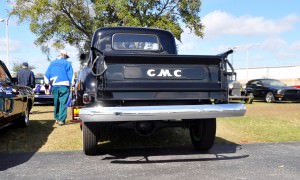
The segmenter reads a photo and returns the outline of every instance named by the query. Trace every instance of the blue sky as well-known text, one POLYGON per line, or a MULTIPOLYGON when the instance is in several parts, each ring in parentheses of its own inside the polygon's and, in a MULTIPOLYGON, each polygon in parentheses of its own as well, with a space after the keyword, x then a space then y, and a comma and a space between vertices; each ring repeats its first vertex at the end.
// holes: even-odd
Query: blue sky
MULTIPOLYGON (((205 35, 204 38, 196 37, 186 29, 182 36, 182 43, 178 43, 180 54, 218 54, 231 48, 235 48, 235 53, 229 57, 235 68, 239 69, 250 67, 274 67, 281 66, 300 65, 300 0, 294 0, 222 0, 202 0, 200 16, 205 27, 204 31, 205 35)), ((25 23, 18 25, 15 17, 9 19, 9 29, 10 49, 9 54, 11 67, 13 62, 18 63, 25 61, 36 67, 34 73, 44 73, 49 63, 45 55, 41 53, 40 48, 34 45, 35 35, 30 32, 29 25, 25 23)), ((6 61, 6 28, 5 23, 0 22, 0 59, 6 61)), ((5 0, 0 0, 0 18, 7 18, 7 12, 10 8, 5 0)), ((73 63, 74 70, 78 70, 79 66, 76 53, 73 48, 69 47, 67 49, 71 57, 70 59, 73 63)), ((57 55, 53 50, 52 59, 57 55)))

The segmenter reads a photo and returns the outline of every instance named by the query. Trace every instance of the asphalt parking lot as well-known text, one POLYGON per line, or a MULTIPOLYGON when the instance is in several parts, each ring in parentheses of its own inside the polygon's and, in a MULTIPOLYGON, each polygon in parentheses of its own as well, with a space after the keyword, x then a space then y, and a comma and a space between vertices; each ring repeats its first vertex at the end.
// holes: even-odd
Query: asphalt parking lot
POLYGON ((143 179, 147 180, 154 179, 164 180, 175 179, 295 179, 299 179, 300 175, 300 142, 291 142, 289 143, 260 143, 239 145, 233 144, 217 144, 207 153, 201 153, 194 151, 192 147, 157 148, 110 150, 102 153, 96 156, 86 156, 80 151, 42 152, 30 153, 8 154, 0 154, 0 175, 1 179, 112 179, 143 179))

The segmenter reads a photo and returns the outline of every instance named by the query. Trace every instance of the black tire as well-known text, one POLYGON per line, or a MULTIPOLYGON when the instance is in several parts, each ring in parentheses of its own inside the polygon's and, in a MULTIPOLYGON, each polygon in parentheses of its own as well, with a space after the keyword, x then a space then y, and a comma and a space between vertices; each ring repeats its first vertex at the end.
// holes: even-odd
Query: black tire
POLYGON ((21 128, 25 128, 29 126, 30 122, 29 117, 30 112, 29 114, 30 109, 29 111, 29 106, 28 104, 25 110, 23 115, 17 119, 17 126, 21 128))
POLYGON ((83 121, 82 126, 83 144, 83 150, 86 155, 96 155, 97 151, 97 147, 98 137, 97 127, 95 123, 84 123, 83 121))
POLYGON ((196 150, 203 150, 207 151, 208 150, 213 146, 215 138, 216 130, 216 118, 211 118, 213 119, 204 119, 192 120, 189 128, 191 140, 193 145, 196 150))
POLYGON ((272 92, 268 92, 265 97, 265 101, 268 103, 272 103, 275 102, 275 98, 272 92))
POLYGON ((252 104, 254 99, 253 93, 250 93, 248 94, 249 98, 245 100, 245 103, 248 104, 252 104))

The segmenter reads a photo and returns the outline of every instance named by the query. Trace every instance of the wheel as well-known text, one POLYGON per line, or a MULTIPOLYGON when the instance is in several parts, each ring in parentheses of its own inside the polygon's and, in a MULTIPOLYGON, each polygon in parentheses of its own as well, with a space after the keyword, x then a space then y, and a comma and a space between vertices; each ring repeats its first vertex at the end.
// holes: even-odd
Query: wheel
POLYGON ((24 128, 28 127, 30 123, 29 116, 29 110, 30 112, 28 104, 23 115, 17 119, 17 126, 23 128, 24 128))
POLYGON ((272 103, 276 101, 275 100, 274 96, 272 92, 268 92, 265 97, 265 101, 268 103, 272 103))
POLYGON ((216 130, 216 118, 211 118, 213 119, 204 119, 192 120, 192 121, 189 128, 191 140, 193 145, 196 150, 208 150, 213 146, 215 138, 216 130))
POLYGON ((248 104, 252 104, 254 99, 253 93, 250 93, 248 94, 249 98, 245 100, 245 103, 248 104))
POLYGON ((83 143, 83 150, 86 155, 95 155, 97 152, 97 144, 98 140, 97 131, 97 127, 95 123, 84 123, 83 121, 82 125, 83 143))

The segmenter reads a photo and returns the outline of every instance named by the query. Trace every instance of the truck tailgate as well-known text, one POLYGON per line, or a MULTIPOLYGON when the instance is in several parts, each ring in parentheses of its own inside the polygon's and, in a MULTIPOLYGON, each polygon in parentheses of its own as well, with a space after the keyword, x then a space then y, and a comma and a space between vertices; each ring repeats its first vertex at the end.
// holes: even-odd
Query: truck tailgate
MULTIPOLYGON (((101 90, 113 93, 114 97, 119 97, 118 93, 125 92, 137 92, 139 93, 148 92, 149 98, 152 99, 155 97, 162 97, 162 92, 170 92, 169 96, 165 94, 164 98, 169 99, 166 97, 175 98, 179 96, 177 95, 173 96, 171 92, 195 92, 195 100, 200 98, 196 96, 204 96, 199 94, 202 92, 210 92, 223 93, 227 91, 227 84, 226 75, 221 72, 223 72, 222 65, 222 56, 177 55, 122 55, 106 55, 105 58, 107 69, 105 73, 105 82, 101 90), (151 91, 152 95, 149 94, 151 91)), ((127 97, 123 93, 122 97, 127 97)))

